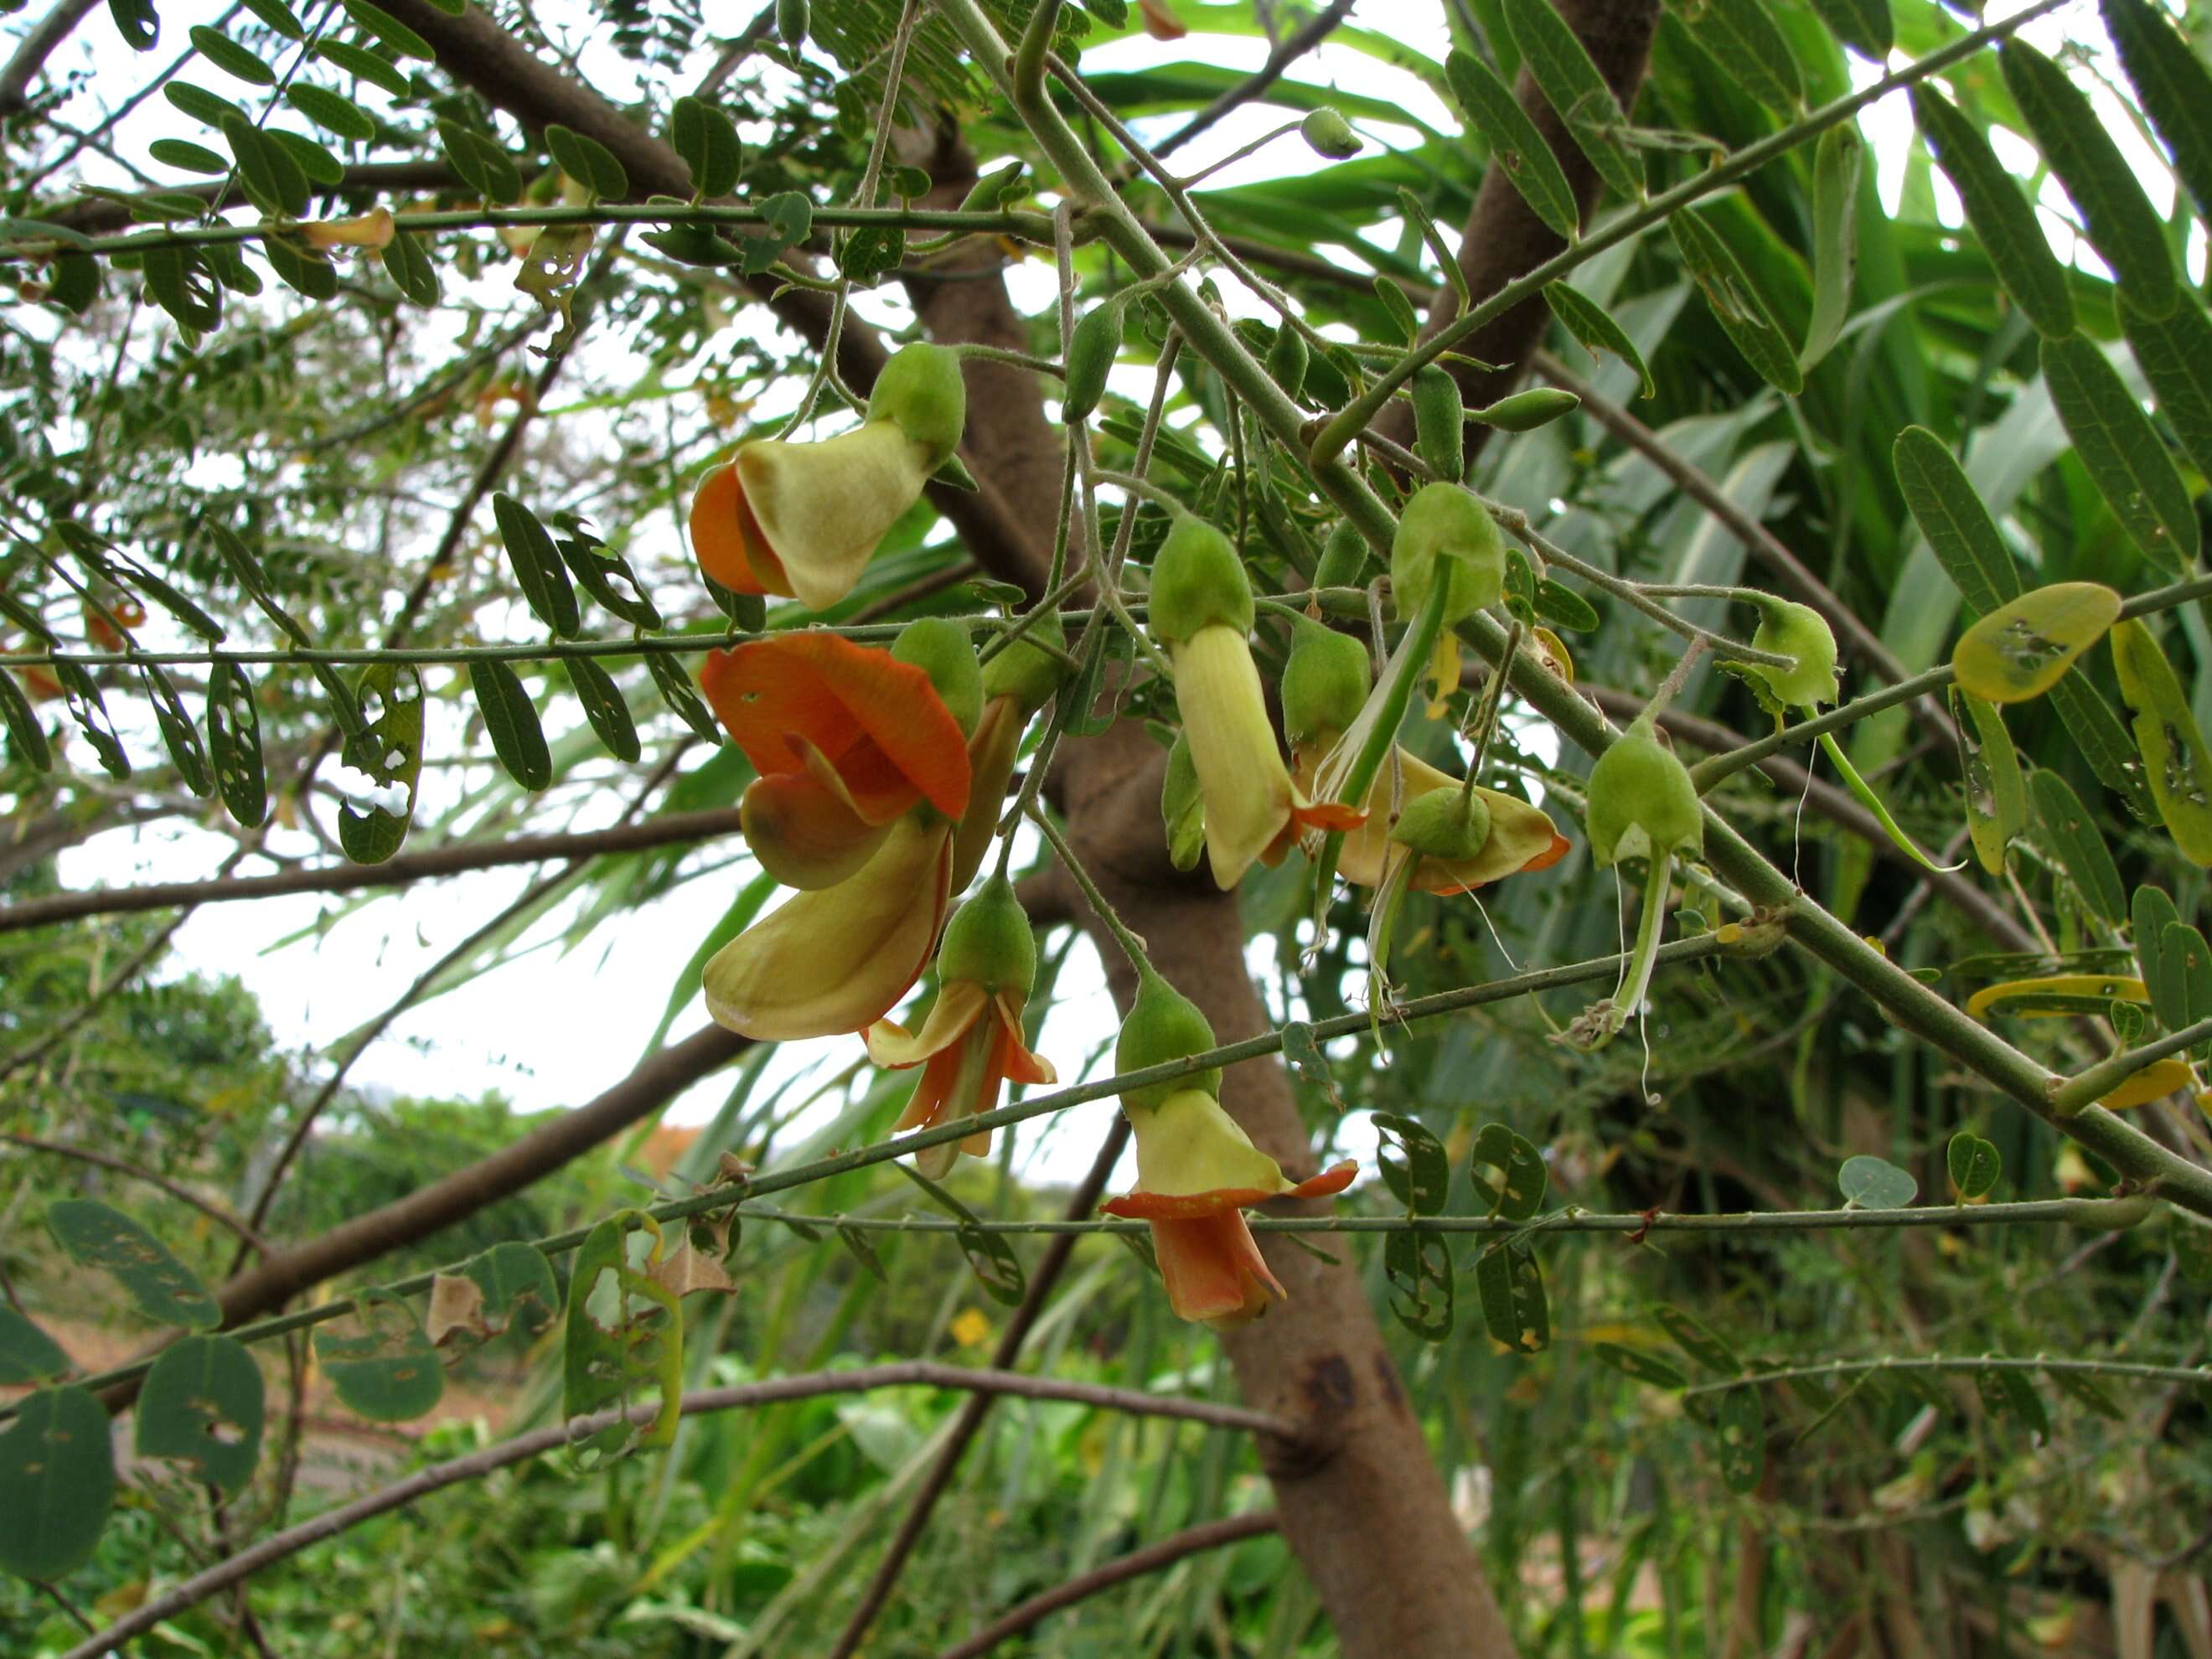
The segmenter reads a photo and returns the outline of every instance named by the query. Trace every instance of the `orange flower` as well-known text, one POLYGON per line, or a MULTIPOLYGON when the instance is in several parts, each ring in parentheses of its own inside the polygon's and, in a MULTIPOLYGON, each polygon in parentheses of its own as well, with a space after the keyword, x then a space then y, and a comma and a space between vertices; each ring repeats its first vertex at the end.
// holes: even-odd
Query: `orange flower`
POLYGON ((891 825, 921 802, 956 821, 968 808, 971 774, 967 737, 925 668, 835 635, 811 632, 778 635, 709 654, 700 683, 714 711, 761 774, 743 798, 743 824, 755 854, 778 880, 805 889, 828 888, 853 876, 884 846, 891 825))

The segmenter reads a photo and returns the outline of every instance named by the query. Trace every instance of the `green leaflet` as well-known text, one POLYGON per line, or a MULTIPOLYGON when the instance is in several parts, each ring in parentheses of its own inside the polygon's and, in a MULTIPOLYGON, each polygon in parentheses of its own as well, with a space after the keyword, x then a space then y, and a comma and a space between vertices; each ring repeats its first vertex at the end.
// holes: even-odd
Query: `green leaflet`
POLYGON ((1669 218, 1668 225, 1686 266, 1723 328, 1760 377, 1788 395, 1802 392, 1803 382, 1796 356, 1765 300, 1753 287, 1723 239, 1694 210, 1684 208, 1669 218))
POLYGON ((1486 1328, 1492 1340, 1519 1355, 1534 1354, 1550 1345, 1550 1330, 1547 1300, 1540 1267, 1532 1251, 1524 1244, 1509 1241, 1492 1245, 1477 1259, 1474 1278, 1486 1328))
POLYGON ((2178 907, 2166 890, 2148 884, 2136 890, 2130 904, 2130 933, 2138 966, 2138 975, 2150 993, 2154 1009, 2163 1024, 2166 1021, 2170 1006, 2161 998, 2164 978, 2163 945, 2166 927, 2179 921, 2178 907))
POLYGON ((232 1495, 245 1487, 258 1460, 264 1430, 264 1392, 260 1370, 244 1345, 228 1335, 201 1335, 185 1338, 161 1352, 148 1374, 135 1408, 137 1455, 177 1462, 191 1479, 232 1495))
POLYGON ((260 741, 258 708, 252 682, 243 665, 219 657, 210 667, 206 707, 209 748, 216 787, 233 819, 246 829, 258 828, 268 815, 265 766, 260 741))
POLYGON ((1813 0, 1814 9, 1838 39, 1876 62, 1885 62, 1894 44, 1894 32, 1887 0, 1813 0))
POLYGON ((567 568, 551 535, 530 509, 506 492, 495 492, 492 497, 496 525, 518 586, 536 617, 558 637, 575 637, 580 628, 580 612, 567 568))
POLYGON ((1982 1198, 1993 1189, 2002 1174, 2002 1158, 1996 1146, 1966 1129, 1953 1136, 1947 1148, 1947 1170, 1956 1195, 1962 1201, 1982 1198))
POLYGON ((1805 94, 1802 76, 1785 36, 1775 22, 1766 0, 1700 0, 1675 7, 1693 37, 1753 100, 1786 118, 1802 106, 1805 94))
POLYGON ((2052 400, 2087 471, 2122 526, 2146 556, 2170 574, 2181 575, 2195 563, 2199 550, 2199 527, 2191 498, 2151 421, 2100 348, 2084 336, 2043 341, 2040 360, 2052 400))
POLYGON ((2159 980, 2147 982, 2154 1010, 2169 1031, 2179 1031, 2212 1014, 2212 951, 2200 931, 2187 921, 2168 921, 2163 930, 2158 954, 2159 980))
POLYGON ((1721 1398, 1713 1429, 1722 1480, 1730 1491, 1742 1496, 1756 1491, 1763 1475, 1765 1462, 1765 1419, 1760 1388, 1754 1382, 1728 1390, 1721 1398))
POLYGON ((620 200, 629 193, 629 176, 618 158, 600 142, 564 125, 554 123, 544 129, 544 140, 557 166, 571 179, 587 187, 594 197, 608 200, 620 200))
POLYGON ((2128 343, 2180 447, 2200 474, 2212 479, 2212 319, 2195 295, 2184 289, 2172 312, 2163 319, 2151 318, 2122 295, 2117 307, 2128 343))
POLYGON ((667 137, 670 143, 684 159, 691 173, 695 188, 702 199, 714 199, 728 194, 736 185, 743 166, 743 146, 732 120, 717 106, 691 95, 678 99, 672 108, 667 137))
POLYGON ((2184 855, 2199 866, 2212 866, 2212 753, 2195 720, 2186 694, 2159 642, 2142 621, 2130 618, 2112 628, 2110 642, 2123 700, 2132 714, 2134 732, 2149 788, 2160 817, 2184 855))
POLYGON ((51 1583, 66 1576, 89 1558, 107 1516, 114 1491, 111 1427, 106 1411, 92 1394, 79 1386, 33 1392, 18 1402, 15 1419, 0 1437, 0 1488, 9 1498, 0 1507, 0 1569, 35 1582, 51 1583))
POLYGON ((611 754, 625 762, 636 762, 641 751, 635 726, 619 687, 605 667, 594 659, 579 655, 562 658, 562 666, 573 692, 577 697, 595 734, 611 754))
POLYGON ((1391 1291, 1390 1310, 1409 1332, 1425 1341, 1440 1342, 1450 1334, 1454 1322, 1455 1284, 1449 1239, 1444 1236, 1405 1230, 1386 1235, 1383 1272, 1391 1291))
POLYGON ((352 1336, 326 1327, 313 1333, 314 1354, 342 1401, 350 1409, 373 1422, 403 1422, 428 1413, 442 1396, 445 1377, 442 1362, 411 1309, 386 1291, 363 1291, 351 1321, 360 1333, 352 1336))
POLYGON ((1578 232, 1579 215, 1572 189, 1559 161, 1506 83, 1490 67, 1465 49, 1454 48, 1444 66, 1450 89, 1470 122, 1482 135, 1490 149, 1492 165, 1504 168, 1505 177, 1540 219, 1562 237, 1571 240, 1578 232))
POLYGON ((1638 201, 1644 193, 1642 166, 1619 139, 1626 121, 1616 98, 1571 28, 1548 0, 1504 0, 1504 10, 1508 27, 1529 72, 1605 184, 1626 198, 1638 201))
POLYGON ((1533 1219, 1541 1205, 1547 1186, 1548 1170, 1540 1151, 1531 1142, 1500 1122, 1484 1123, 1476 1134, 1470 1154, 1470 1179, 1478 1197, 1487 1205, 1490 1215, 1516 1221, 1533 1219), (1480 1173, 1486 1166, 1498 1170, 1499 1178, 1495 1183, 1480 1173))
POLYGON ((630 1231, 640 1229, 652 1235, 647 1266, 660 1260, 664 1240, 659 1224, 641 1210, 627 1209, 594 1225, 580 1250, 573 1267, 566 1316, 562 1413, 571 1419, 637 1404, 636 1390, 649 1384, 658 1389, 659 1407, 649 1428, 623 1418, 571 1444, 580 1467, 595 1468, 636 1447, 668 1445, 678 1428, 684 1382, 682 1317, 677 1295, 628 1264, 626 1241, 630 1231))
POLYGON ((1376 1114, 1373 1120, 1382 1138, 1377 1157, 1378 1170, 1387 1187, 1413 1217, 1440 1213, 1449 1196, 1450 1176, 1449 1156, 1443 1143, 1419 1121, 1396 1114, 1376 1114))
POLYGON ((393 855, 404 842, 416 810, 423 737, 422 689, 419 672, 410 665, 380 662, 367 666, 352 691, 363 723, 362 732, 348 738, 341 753, 345 763, 368 776, 373 787, 358 800, 348 799, 338 813, 340 842, 348 857, 359 863, 380 863, 393 855))
POLYGON ((38 1325, 4 1303, 0 1303, 0 1385, 16 1386, 41 1382, 66 1373, 71 1367, 68 1355, 38 1325))
POLYGON ((1911 108, 1923 139, 1960 194, 1967 218, 2008 292, 2041 335, 2060 338, 2075 331, 2075 319, 2068 280, 2017 181, 2001 164, 1984 136, 1963 112, 1930 88, 1921 85, 1911 89, 1911 108))
POLYGON ((1594 356, 1608 351, 1636 371, 1640 381, 1640 396, 1653 397, 1656 390, 1649 368, 1632 339, 1608 313, 1562 279, 1546 285, 1542 296, 1556 318, 1575 339, 1594 356))
POLYGON ((2197 204, 2200 215, 2212 215, 2212 73, 2150 0, 2102 0, 2101 9, 2106 26, 2150 122, 2172 155, 2175 168, 2197 204))
POLYGON ((552 780, 550 750, 533 702, 515 671, 502 660, 479 658, 467 665, 471 687, 501 765, 525 788, 534 791, 548 788, 552 780))
POLYGON ((1828 129, 1816 148, 1814 168, 1814 295, 1806 341, 1797 357, 1801 372, 1808 373, 1831 350, 1848 317, 1857 262, 1856 204, 1866 143, 1853 124, 1844 123, 1828 129))
POLYGON ((136 1220, 103 1203, 85 1200, 63 1200, 49 1205, 46 1220, 58 1243, 75 1262, 108 1273, 120 1283, 143 1316, 155 1322, 198 1330, 211 1328, 222 1319, 221 1305, 188 1267, 136 1220))
POLYGON ((1954 686, 1949 700, 1965 750, 1966 798, 1970 839, 1983 868, 1994 877, 2003 874, 2008 847, 2027 828, 2030 817, 2026 782, 2016 750, 1997 707, 1954 686))
POLYGON ((0 721, 4 723, 15 751, 37 772, 52 771, 54 762, 52 749, 33 707, 11 672, 0 669, 0 721))
POLYGON ((2063 778, 2047 769, 2038 769, 2031 778, 2031 791, 2036 811, 2057 858, 2087 909, 2115 927, 2127 920, 2127 896, 2111 853, 2090 815, 2063 778))

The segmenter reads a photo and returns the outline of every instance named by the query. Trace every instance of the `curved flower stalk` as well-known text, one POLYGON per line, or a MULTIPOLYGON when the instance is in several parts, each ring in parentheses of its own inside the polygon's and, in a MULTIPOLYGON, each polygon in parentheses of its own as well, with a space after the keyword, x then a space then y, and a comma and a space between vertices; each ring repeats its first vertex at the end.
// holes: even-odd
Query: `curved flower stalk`
POLYGON ((1248 579, 1233 547, 1221 532, 1194 517, 1183 514, 1171 530, 1154 564, 1150 616, 1152 628, 1168 650, 1182 724, 1203 805, 1205 844, 1212 875, 1219 889, 1232 889, 1256 860, 1282 854, 1291 826, 1340 830, 1359 822, 1357 811, 1328 803, 1316 805, 1293 781, 1279 750, 1248 638, 1255 611, 1248 579))
POLYGON ((951 820, 968 811, 972 779, 968 732, 976 726, 981 686, 972 651, 957 627, 939 618, 911 626, 888 651, 813 632, 774 635, 710 654, 701 673, 701 685, 714 709, 760 774, 742 799, 742 823, 749 842, 765 869, 784 884, 806 890, 826 888, 851 878, 884 844, 892 823, 922 803, 951 820))
POLYGON ((964 388, 957 356, 945 348, 916 343, 895 354, 878 378, 862 425, 849 432, 811 444, 762 439, 741 445, 732 461, 708 472, 696 493, 689 521, 694 550, 706 574, 733 592, 792 597, 817 611, 835 605, 850 592, 885 533, 917 501, 928 479, 955 453, 965 424, 964 388))
MULTIPOLYGON (((997 875, 954 915, 939 955, 939 993, 927 1016, 914 1032, 890 1020, 878 1020, 863 1033, 871 1060, 890 1069, 924 1068, 921 1079, 893 1132, 930 1128, 996 1109, 1005 1081, 1047 1085, 1058 1080, 1054 1066, 1026 1047, 1022 1023, 1036 969, 1035 942, 1027 917, 1006 877, 997 875)), ((991 1148, 988 1129, 917 1151, 915 1166, 933 1180, 946 1176, 962 1152, 982 1158, 991 1148)))
MULTIPOLYGON (((1249 1322, 1287 1294, 1259 1252, 1242 1211, 1278 1197, 1313 1198, 1342 1192, 1357 1174, 1357 1164, 1345 1161, 1304 1182, 1293 1183, 1225 1112, 1218 1100, 1221 1073, 1218 1069, 1125 1091, 1121 1099, 1136 1140, 1139 1187, 1103 1206, 1109 1215, 1147 1220, 1170 1306, 1179 1316, 1225 1330, 1249 1322)), ((1115 1070, 1127 1073, 1214 1047, 1212 1030, 1197 1008, 1148 968, 1140 967, 1140 986, 1117 1043, 1115 1070)))

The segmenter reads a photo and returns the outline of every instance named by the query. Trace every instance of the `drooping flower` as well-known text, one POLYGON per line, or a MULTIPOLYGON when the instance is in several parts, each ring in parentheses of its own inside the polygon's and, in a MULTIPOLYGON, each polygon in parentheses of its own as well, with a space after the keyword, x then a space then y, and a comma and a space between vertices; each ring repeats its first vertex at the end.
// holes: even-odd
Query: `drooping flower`
POLYGON ((1167 647, 1186 740, 1199 782, 1209 866, 1219 889, 1233 889, 1253 862, 1281 845, 1289 825, 1343 830, 1358 822, 1358 813, 1328 803, 1315 805, 1294 782, 1278 748, 1248 637, 1255 613, 1249 583, 1234 549, 1222 532, 1193 516, 1183 515, 1171 530, 1154 563, 1150 616, 1152 629, 1167 647))
MULTIPOLYGON (((922 1066, 923 1076, 894 1131, 929 1128, 995 1109, 1005 1081, 1048 1085, 1058 1080, 1053 1066, 1025 1046, 1022 1020, 1036 970, 1035 942, 1027 917, 1005 876, 996 876, 957 912, 948 927, 939 956, 939 989, 936 1001, 916 1032, 889 1020, 875 1022, 864 1034, 871 1060, 895 1070, 922 1066)), ((943 1178, 963 1152, 979 1157, 988 1154, 992 1136, 988 1129, 960 1139, 939 1143, 915 1152, 916 1168, 933 1179, 943 1178)))
POLYGON ((849 592, 886 532, 919 498, 924 485, 956 451, 964 426, 965 399, 958 359, 945 348, 916 343, 895 354, 879 375, 861 426, 830 439, 808 443, 761 440, 741 445, 732 460, 708 473, 696 493, 689 521, 694 548, 704 573, 732 592, 794 597, 811 610, 825 610, 849 592))
POLYGON ((779 881, 804 889, 822 889, 849 878, 882 848, 891 825, 920 804, 955 820, 968 810, 971 775, 968 734, 981 702, 980 675, 963 632, 943 618, 912 624, 889 651, 814 632, 778 635, 709 654, 700 681, 708 701, 760 775, 743 797, 742 823, 755 855, 779 881))
MULTIPOLYGON (((1417 890, 1437 894, 1465 892, 1510 875, 1539 872, 1558 862, 1571 848, 1546 812, 1515 795, 1477 786, 1472 794, 1489 810, 1490 834, 1475 856, 1456 860, 1423 855, 1412 872, 1409 884, 1417 890)), ((1369 791, 1366 821, 1346 836, 1339 855, 1338 873, 1351 884, 1372 889, 1382 884, 1387 864, 1407 850, 1393 844, 1391 809, 1395 798, 1401 811, 1413 802, 1440 790, 1461 791, 1463 783, 1401 749, 1382 766, 1369 791)), ((1316 742, 1298 744, 1294 750, 1298 781, 1308 787, 1327 744, 1316 742)))
MULTIPOLYGON (((1358 1172, 1348 1160, 1299 1183, 1288 1180, 1275 1160, 1259 1150, 1218 1103, 1220 1073, 1216 1069, 1124 1091, 1122 1103, 1135 1137, 1139 1170, 1138 1189, 1107 1202, 1108 1214, 1147 1221, 1170 1305, 1177 1316, 1225 1330, 1249 1322, 1287 1293, 1263 1260, 1244 1218, 1243 1208, 1279 1197, 1317 1198, 1344 1190, 1358 1172)), ((1200 1011, 1149 969, 1143 969, 1139 992, 1117 1043, 1116 1070, 1127 1073, 1213 1048, 1213 1033, 1200 1011)))

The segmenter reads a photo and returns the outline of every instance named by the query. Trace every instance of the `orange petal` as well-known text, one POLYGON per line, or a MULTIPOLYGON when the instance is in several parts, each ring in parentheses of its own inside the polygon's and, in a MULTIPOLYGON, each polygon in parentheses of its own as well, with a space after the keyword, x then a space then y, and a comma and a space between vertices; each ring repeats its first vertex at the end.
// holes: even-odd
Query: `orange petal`
POLYGON ((759 777, 745 790, 741 804, 741 826, 752 854, 777 882, 807 891, 833 886, 858 872, 881 847, 889 831, 888 825, 870 825, 857 815, 847 797, 805 770, 759 777))
POLYGON ((1225 1328, 1245 1323, 1285 1294, 1261 1255, 1241 1213, 1233 1211, 1217 1218, 1200 1220, 1164 1220, 1152 1223, 1153 1243, 1170 1306, 1179 1316, 1225 1328))
POLYGON ((1056 1071, 1049 1061, 1027 1048, 1023 1035, 1023 1002, 1003 992, 995 999, 1001 1025, 1001 1049, 997 1063, 999 1071, 1006 1079, 1025 1085, 1053 1085, 1058 1081, 1056 1071))
POLYGON ((1281 1196, 1307 1198, 1333 1195, 1344 1190, 1356 1177, 1358 1167, 1355 1160, 1345 1160, 1297 1185, 1281 1196))
POLYGON ((893 1126, 893 1133, 938 1127, 945 1119, 950 1088, 960 1066, 957 1050, 949 1048, 932 1054, 923 1068, 923 1074, 900 1118, 893 1126))
POLYGON ((1104 1212, 1121 1218, 1152 1220, 1196 1220, 1254 1206, 1285 1194, 1280 1190, 1251 1188, 1220 1188, 1199 1194, 1168 1194, 1139 1190, 1110 1199, 1101 1206, 1104 1212))
POLYGON ((690 515, 690 530, 696 556, 704 573, 726 589, 740 594, 791 596, 793 591, 780 561, 769 547, 748 503, 735 465, 727 463, 708 472, 696 491, 690 515))

